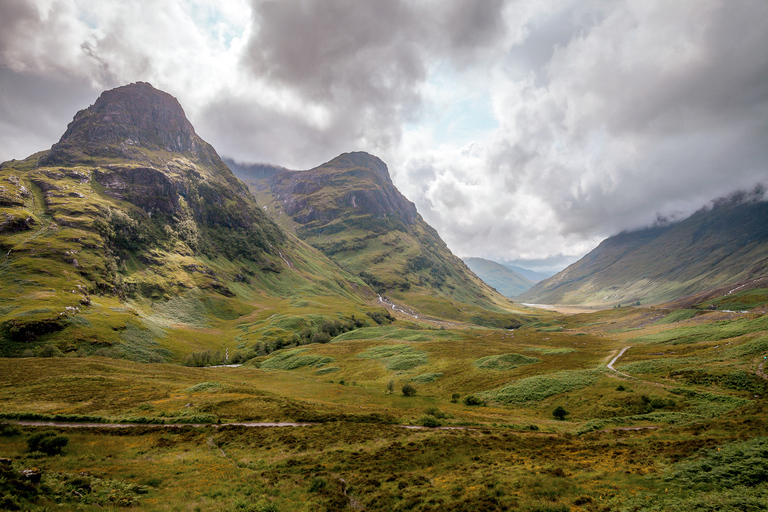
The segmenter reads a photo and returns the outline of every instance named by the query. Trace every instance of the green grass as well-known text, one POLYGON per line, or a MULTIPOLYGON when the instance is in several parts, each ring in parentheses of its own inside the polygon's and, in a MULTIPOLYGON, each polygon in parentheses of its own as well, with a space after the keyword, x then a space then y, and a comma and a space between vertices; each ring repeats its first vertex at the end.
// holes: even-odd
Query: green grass
POLYGON ((510 370, 522 366, 533 364, 542 362, 540 358, 530 357, 512 353, 498 355, 486 356, 476 360, 472 364, 479 369, 484 369, 500 371, 510 370))
POLYGON ((310 354, 305 354, 307 348, 302 348, 280 352, 264 361, 260 364, 260 368, 271 370, 293 370, 308 366, 319 368, 333 362, 333 358, 310 354))
POLYGON ((418 383, 428 383, 433 382, 440 378, 444 374, 440 373, 427 373, 418 375, 410 379, 411 382, 418 383))
POLYGON ((427 356, 426 352, 418 350, 411 346, 402 344, 404 345, 385 345, 372 347, 359 354, 359 358, 381 360, 387 370, 396 371, 405 371, 410 370, 427 363, 427 356))
POLYGON ((698 325, 675 328, 641 336, 631 339, 629 343, 636 343, 640 344, 647 343, 667 344, 674 345, 707 341, 716 341, 740 336, 756 332, 768 330, 768 315, 763 315, 756 318, 741 318, 731 321, 721 321, 698 325))
POLYGON ((682 309, 680 310, 676 310, 668 314, 661 319, 655 322, 658 325, 668 324, 690 319, 694 317, 699 311, 692 309, 682 309))
POLYGON ((571 353, 575 351, 575 349, 569 348, 555 348, 533 347, 529 347, 524 349, 524 350, 528 351, 532 351, 540 353, 544 355, 559 355, 571 353))
POLYGON ((584 388, 596 383, 601 373, 597 371, 585 370, 581 371, 564 371, 551 374, 529 377, 495 389, 479 393, 480 396, 487 400, 504 404, 522 404, 540 401, 552 396, 584 388))

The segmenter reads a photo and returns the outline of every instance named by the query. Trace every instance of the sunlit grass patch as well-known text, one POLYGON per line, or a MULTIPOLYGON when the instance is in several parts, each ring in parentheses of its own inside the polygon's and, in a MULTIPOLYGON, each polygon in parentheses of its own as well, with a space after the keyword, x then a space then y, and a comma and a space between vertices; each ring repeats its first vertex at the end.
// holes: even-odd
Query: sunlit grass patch
POLYGON ((190 393, 211 392, 220 390, 224 387, 222 383, 210 381, 212 382, 203 382, 192 386, 184 390, 185 392, 190 393))
POLYGON ((677 322, 689 319, 694 317, 699 311, 692 309, 681 309, 679 310, 675 310, 670 313, 662 318, 655 322, 656 325, 668 324, 677 322))
POLYGON ((524 350, 528 351, 532 351, 540 353, 544 355, 559 355, 571 353, 575 351, 575 349, 569 348, 555 348, 533 347, 529 347, 524 349, 524 350))
POLYGON ((321 367, 329 363, 334 361, 334 358, 311 354, 302 354, 308 349, 304 348, 301 348, 278 353, 260 364, 260 368, 274 370, 292 370, 308 366, 321 367))
POLYGON ((579 370, 575 371, 564 371, 546 375, 539 375, 526 378, 496 389, 479 393, 479 395, 487 400, 507 404, 523 404, 527 402, 539 401, 551 396, 587 387, 597 382, 601 372, 593 370, 579 370))
POLYGON ((708 341, 716 341, 740 336, 751 333, 768 330, 768 314, 755 318, 740 318, 736 320, 726 320, 697 325, 674 328, 633 338, 629 343, 654 343, 675 345, 708 341))
POLYGON ((694 357, 681 357, 677 358, 673 357, 661 357, 655 359, 640 361, 617 365, 616 368, 623 372, 631 374, 643 374, 666 373, 674 369, 682 367, 688 367, 692 365, 699 365, 705 362, 702 358, 694 357))
POLYGON ((354 331, 342 334, 334 338, 334 342, 342 341, 363 340, 390 340, 419 342, 437 340, 445 340, 456 341, 462 339, 461 334, 452 331, 444 330, 425 330, 405 329, 390 325, 385 326, 365 327, 354 331))
POLYGON ((541 359, 534 357, 529 357, 514 353, 509 353, 505 354, 486 356, 476 360, 472 364, 479 369, 486 369, 491 370, 504 371, 516 368, 522 366, 541 362, 541 359))
POLYGON ((358 357, 369 359, 380 359, 388 370, 397 371, 405 371, 427 363, 427 356, 426 352, 414 349, 411 345, 399 344, 401 345, 385 345, 372 347, 360 353, 358 357))

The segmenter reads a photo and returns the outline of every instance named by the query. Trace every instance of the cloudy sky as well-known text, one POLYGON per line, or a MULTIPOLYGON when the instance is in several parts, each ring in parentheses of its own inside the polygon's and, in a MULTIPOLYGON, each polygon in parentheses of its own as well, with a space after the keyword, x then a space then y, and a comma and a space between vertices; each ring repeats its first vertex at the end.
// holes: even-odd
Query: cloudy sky
POLYGON ((382 158, 389 166, 394 182, 457 254, 517 262, 535 268, 559 268, 583 255, 611 234, 652 224, 659 217, 678 218, 729 192, 768 182, 768 1, 762 0, 295 0, 1 0, 0 5, 0 161, 23 158, 56 142, 77 110, 92 104, 102 90, 143 80, 178 97, 198 133, 224 155, 242 162, 268 162, 296 169, 312 168, 345 151, 365 150, 382 158))

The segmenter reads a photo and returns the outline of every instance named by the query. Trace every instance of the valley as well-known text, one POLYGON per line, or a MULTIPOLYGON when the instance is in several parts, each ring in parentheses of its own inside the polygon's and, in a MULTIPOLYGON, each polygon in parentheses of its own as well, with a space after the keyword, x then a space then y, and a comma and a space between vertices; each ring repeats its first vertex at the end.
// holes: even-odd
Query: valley
POLYGON ((528 289, 512 299, 478 277, 448 246, 394 185, 385 162, 365 152, 345 153, 306 172, 265 165, 230 167, 196 133, 175 98, 142 82, 104 92, 94 104, 78 113, 54 147, 0 167, 0 510, 283 511, 558 511, 764 510, 768 499, 768 382, 762 367, 768 350, 768 289, 765 276, 765 201, 732 198, 677 224, 614 236, 566 271, 537 283, 485 262, 473 262, 528 289))

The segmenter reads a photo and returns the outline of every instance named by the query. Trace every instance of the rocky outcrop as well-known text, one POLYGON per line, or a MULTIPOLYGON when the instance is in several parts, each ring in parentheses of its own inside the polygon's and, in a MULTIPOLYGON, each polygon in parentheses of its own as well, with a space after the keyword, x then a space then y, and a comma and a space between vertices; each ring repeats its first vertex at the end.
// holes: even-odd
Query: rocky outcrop
POLYGON ((95 158, 113 158, 150 161, 156 160, 151 152, 156 151, 189 155, 199 160, 204 164, 214 164, 218 157, 212 147, 198 137, 179 103, 174 97, 143 82, 139 82, 103 92, 93 105, 77 113, 62 137, 40 161, 40 165, 53 165, 82 162, 89 163, 95 158))

